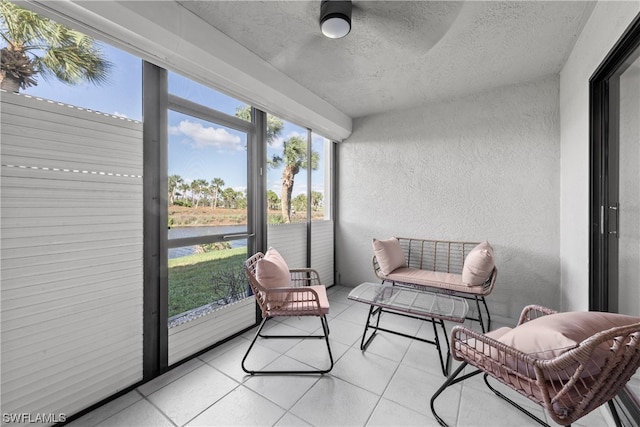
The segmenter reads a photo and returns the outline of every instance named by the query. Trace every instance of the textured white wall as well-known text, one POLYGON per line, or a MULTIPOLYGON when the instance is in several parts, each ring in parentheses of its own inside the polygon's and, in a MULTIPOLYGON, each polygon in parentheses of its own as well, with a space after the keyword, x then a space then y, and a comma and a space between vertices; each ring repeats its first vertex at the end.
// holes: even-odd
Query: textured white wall
POLYGON ((501 88, 452 101, 357 119, 352 136, 339 145, 339 195, 336 257, 340 283, 349 286, 376 279, 371 266, 371 239, 394 236, 479 241, 487 238, 494 247, 499 271, 497 285, 489 300, 490 310, 496 315, 515 319, 525 305, 535 303, 558 308, 559 284, 559 191, 560 155, 558 111, 559 81, 556 75, 536 82, 501 88))
POLYGON ((560 245, 562 285, 561 296, 561 309, 568 310, 588 310, 589 262, 589 79, 640 10, 640 1, 610 2, 598 2, 594 9, 560 75, 561 157, 561 193, 560 220, 561 240, 560 245))

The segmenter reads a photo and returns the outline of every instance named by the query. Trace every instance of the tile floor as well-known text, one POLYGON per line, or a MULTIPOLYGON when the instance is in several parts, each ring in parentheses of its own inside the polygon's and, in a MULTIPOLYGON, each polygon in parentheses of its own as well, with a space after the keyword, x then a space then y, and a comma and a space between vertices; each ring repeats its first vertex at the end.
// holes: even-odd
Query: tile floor
MULTIPOLYGON (((432 394, 444 382, 435 346, 395 335, 379 333, 364 353, 358 348, 369 306, 346 299, 350 288, 335 285, 328 290, 331 306, 329 318, 331 343, 335 364, 331 372, 323 376, 249 376, 242 371, 240 362, 253 336, 255 329, 184 364, 72 422, 70 426, 369 426, 437 426, 428 404, 432 394)), ((483 383, 480 375, 448 389, 436 401, 437 412, 452 426, 522 426, 537 425, 533 421, 492 394, 483 383)), ((328 360, 324 340, 259 340, 246 364, 257 369, 266 366, 277 369, 310 365, 325 366, 328 360)), ((387 314, 383 322, 407 333, 433 339, 433 329, 430 323, 387 314)), ((281 320, 270 320, 268 326, 272 332, 315 331, 322 326, 317 318, 289 318, 281 320)), ((607 426, 602 410, 598 409, 574 424, 582 426, 607 426)), ((541 417, 545 417, 541 408, 498 384, 497 387, 541 417)))

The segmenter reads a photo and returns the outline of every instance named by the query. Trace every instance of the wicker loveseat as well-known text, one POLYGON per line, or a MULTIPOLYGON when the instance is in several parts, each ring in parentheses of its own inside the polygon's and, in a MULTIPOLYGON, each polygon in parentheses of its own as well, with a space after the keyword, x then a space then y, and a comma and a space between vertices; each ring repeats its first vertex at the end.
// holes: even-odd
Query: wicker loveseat
POLYGON ((477 317, 469 316, 468 319, 478 321, 483 332, 491 328, 491 316, 485 299, 492 291, 496 282, 497 274, 492 247, 487 243, 395 237, 386 240, 373 239, 373 269, 378 278, 385 282, 457 295, 475 302, 477 309, 477 317), (480 306, 482 302, 486 316, 486 324, 480 306))

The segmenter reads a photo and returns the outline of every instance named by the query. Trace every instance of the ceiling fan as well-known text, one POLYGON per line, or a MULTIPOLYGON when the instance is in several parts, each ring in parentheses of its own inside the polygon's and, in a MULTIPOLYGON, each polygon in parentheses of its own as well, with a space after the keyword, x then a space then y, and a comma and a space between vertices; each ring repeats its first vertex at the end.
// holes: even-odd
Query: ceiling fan
POLYGON ((325 37, 333 39, 342 38, 348 35, 352 29, 352 19, 355 26, 361 25, 367 32, 376 31, 388 40, 399 34, 417 32, 431 40, 422 40, 433 44, 444 35, 458 15, 463 5, 462 1, 422 1, 418 0, 406 1, 358 1, 354 2, 350 0, 322 0, 320 4, 320 17, 319 21, 321 32, 325 37))

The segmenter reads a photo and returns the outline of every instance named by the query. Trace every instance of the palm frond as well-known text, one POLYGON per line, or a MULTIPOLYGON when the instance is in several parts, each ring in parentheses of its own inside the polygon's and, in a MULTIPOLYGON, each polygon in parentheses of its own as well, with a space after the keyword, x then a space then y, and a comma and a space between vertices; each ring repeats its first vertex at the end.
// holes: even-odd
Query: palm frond
POLYGON ((113 64, 106 59, 98 43, 92 38, 82 33, 50 20, 37 14, 21 8, 5 0, 0 0, 0 33, 9 46, 22 49, 24 53, 29 55, 35 71, 41 75, 45 80, 54 77, 65 83, 72 85, 79 84, 86 81, 96 85, 106 84, 113 64))

